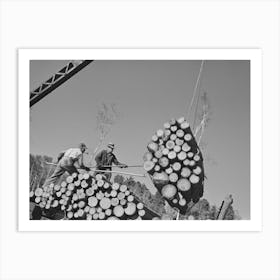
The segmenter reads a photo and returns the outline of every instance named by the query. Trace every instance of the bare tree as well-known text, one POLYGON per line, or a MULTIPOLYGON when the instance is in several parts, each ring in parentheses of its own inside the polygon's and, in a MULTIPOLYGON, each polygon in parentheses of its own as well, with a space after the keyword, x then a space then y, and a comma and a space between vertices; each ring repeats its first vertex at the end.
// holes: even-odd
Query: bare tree
POLYGON ((119 120, 120 116, 120 114, 115 103, 104 103, 100 104, 97 112, 96 119, 96 128, 98 140, 98 143, 93 152, 92 156, 90 160, 92 162, 94 156, 97 152, 105 139, 111 130, 112 126, 119 120))

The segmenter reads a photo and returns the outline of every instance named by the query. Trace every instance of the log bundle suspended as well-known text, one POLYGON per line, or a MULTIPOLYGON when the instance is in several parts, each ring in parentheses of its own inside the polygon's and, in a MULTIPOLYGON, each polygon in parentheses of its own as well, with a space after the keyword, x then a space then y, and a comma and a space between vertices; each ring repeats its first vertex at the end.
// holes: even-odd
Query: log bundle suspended
POLYGON ((182 214, 186 213, 188 207, 188 203, 192 201, 196 204, 203 195, 204 176, 203 157, 192 132, 189 123, 182 117, 176 120, 172 119, 164 125, 163 129, 159 129, 152 137, 151 140, 147 146, 148 151, 144 154, 144 169, 150 174, 155 186, 162 195, 171 206, 179 209, 182 214))
POLYGON ((152 219, 157 215, 149 210, 142 203, 138 201, 125 184, 121 185, 117 183, 112 183, 106 180, 105 175, 97 174, 96 176, 90 171, 89 173, 79 174, 74 173, 66 178, 67 179, 58 185, 49 184, 51 185, 38 188, 30 193, 30 199, 46 212, 65 211, 65 219, 74 220, 80 220, 84 219, 89 220, 121 220, 152 219))

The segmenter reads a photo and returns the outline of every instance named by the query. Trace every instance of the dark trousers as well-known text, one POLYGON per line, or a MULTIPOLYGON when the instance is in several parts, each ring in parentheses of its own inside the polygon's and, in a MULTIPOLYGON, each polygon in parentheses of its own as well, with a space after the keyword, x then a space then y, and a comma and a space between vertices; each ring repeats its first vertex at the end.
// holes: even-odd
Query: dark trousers
POLYGON ((51 183, 56 184, 59 180, 62 175, 66 172, 68 172, 70 175, 74 173, 78 173, 78 171, 74 165, 66 158, 62 158, 58 164, 52 175, 45 181, 44 186, 46 185, 50 185, 51 183))

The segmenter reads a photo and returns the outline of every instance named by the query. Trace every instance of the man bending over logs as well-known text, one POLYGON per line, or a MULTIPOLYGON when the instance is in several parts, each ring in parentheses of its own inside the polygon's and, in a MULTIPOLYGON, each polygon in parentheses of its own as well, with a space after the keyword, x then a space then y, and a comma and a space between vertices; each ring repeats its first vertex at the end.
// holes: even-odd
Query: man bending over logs
POLYGON ((84 169, 87 171, 91 170, 83 164, 83 155, 87 148, 85 144, 81 143, 78 148, 71 148, 67 150, 62 152, 58 155, 57 162, 57 166, 53 173, 46 181, 44 185, 48 185, 52 183, 55 184, 59 179, 65 172, 68 172, 70 175, 74 173, 78 173, 78 172, 77 168, 84 169))
MULTIPOLYGON (((95 158, 96 162, 96 169, 99 170, 107 170, 111 171, 112 169, 112 164, 114 164, 122 168, 127 168, 127 165, 125 164, 120 163, 117 159, 114 153, 113 153, 115 146, 112 142, 107 145, 107 149, 105 149, 98 153, 95 158)), ((100 172, 101 174, 105 174, 108 180, 109 181, 110 181, 112 173, 106 173, 100 172)), ((99 173, 97 170, 95 173, 95 175, 99 173)))

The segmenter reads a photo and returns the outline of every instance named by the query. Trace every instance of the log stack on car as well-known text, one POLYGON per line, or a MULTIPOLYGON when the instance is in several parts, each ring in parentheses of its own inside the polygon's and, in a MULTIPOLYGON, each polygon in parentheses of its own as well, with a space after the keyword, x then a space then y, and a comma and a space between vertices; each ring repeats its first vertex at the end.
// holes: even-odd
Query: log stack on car
POLYGON ((147 146, 148 151, 144 154, 144 169, 150 174, 155 186, 170 205, 175 208, 178 208, 182 214, 185 214, 187 210, 189 202, 198 202, 203 193, 204 178, 203 157, 198 145, 192 132, 189 123, 182 117, 176 120, 172 119, 164 125, 163 129, 160 129, 153 135, 151 140, 147 146))
POLYGON ((35 190, 35 192, 31 192, 30 195, 31 200, 44 210, 52 212, 56 210, 65 212, 65 218, 71 220, 77 219, 98 220, 121 220, 150 219, 151 214, 145 206, 134 197, 125 184, 112 183, 106 180, 106 177, 100 174, 94 176, 93 172, 88 172, 90 173, 78 174, 74 173, 66 178, 67 179, 60 184, 56 185, 51 184, 35 190))

